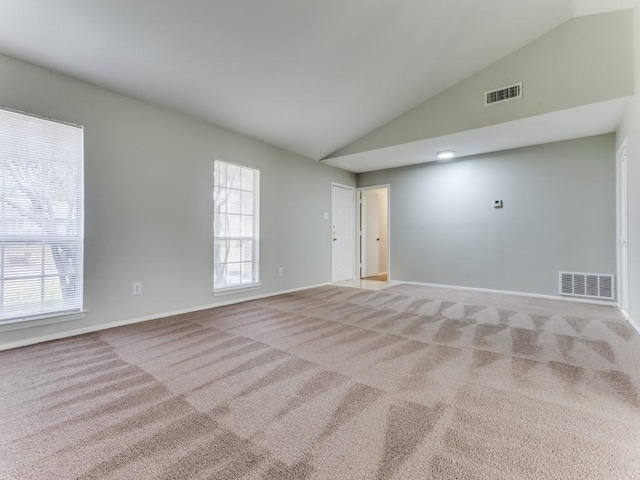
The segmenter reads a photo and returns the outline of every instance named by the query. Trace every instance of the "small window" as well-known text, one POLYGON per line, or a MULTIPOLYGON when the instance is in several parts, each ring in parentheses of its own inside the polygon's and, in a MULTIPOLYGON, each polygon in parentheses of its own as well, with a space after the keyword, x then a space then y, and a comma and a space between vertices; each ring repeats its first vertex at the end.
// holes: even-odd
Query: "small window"
POLYGON ((214 227, 214 292, 251 286, 259 284, 259 266, 258 262, 259 242, 259 170, 222 161, 214 160, 214 227))
POLYGON ((34 318, 77 312, 82 309, 83 220, 83 132, 82 128, 7 110, 0 109, 0 322, 27 320, 34 318))

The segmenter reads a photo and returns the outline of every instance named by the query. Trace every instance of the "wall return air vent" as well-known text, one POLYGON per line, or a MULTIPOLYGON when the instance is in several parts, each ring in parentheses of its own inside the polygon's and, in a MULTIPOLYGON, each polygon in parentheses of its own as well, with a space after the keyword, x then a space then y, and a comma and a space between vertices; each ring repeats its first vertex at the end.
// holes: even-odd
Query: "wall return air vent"
POLYGON ((595 274, 587 273, 565 272, 560 271, 559 274, 560 294, 563 295, 608 300, 614 300, 614 276, 607 274, 595 274))
POLYGON ((504 102, 515 99, 522 98, 522 83, 519 83, 504 87, 485 92, 485 106, 491 105, 504 102))

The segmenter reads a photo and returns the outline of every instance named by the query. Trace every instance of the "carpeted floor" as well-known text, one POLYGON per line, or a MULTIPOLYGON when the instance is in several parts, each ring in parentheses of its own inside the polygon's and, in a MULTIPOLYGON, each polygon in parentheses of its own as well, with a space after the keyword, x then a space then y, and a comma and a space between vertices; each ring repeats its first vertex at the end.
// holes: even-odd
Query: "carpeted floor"
POLYGON ((640 479, 640 336, 610 307, 399 285, 377 292, 331 286, 119 328, 0 353, 0 478, 5 479, 333 479, 640 479))

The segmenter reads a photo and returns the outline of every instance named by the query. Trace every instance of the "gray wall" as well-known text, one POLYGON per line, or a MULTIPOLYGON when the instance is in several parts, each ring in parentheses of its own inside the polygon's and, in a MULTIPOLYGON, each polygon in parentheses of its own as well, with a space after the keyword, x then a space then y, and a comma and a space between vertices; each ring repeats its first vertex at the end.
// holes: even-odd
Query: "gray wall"
POLYGON ((344 155, 464 131, 528 117, 631 95, 633 91, 633 17, 631 9, 575 18, 423 103, 333 154, 329 157, 344 155), (522 100, 484 107, 484 91, 523 81, 523 96, 522 100))
POLYGON ((0 344, 42 335, 228 301, 235 296, 212 297, 212 171, 214 158, 255 166, 261 170, 261 196, 260 271, 263 287, 259 290, 236 294, 235 298, 330 282, 331 267, 330 222, 323 219, 323 212, 330 212, 331 181, 355 185, 355 175, 223 130, 199 120, 126 97, 14 59, 0 56, 0 105, 83 125, 85 129, 85 306, 88 311, 84 319, 65 323, 8 331, 0 327, 0 344), (143 295, 132 297, 133 281, 143 282, 143 295), (285 276, 277 277, 279 266, 284 267, 285 276))
POLYGON ((391 265, 392 280, 410 281, 551 295, 558 295, 558 270, 616 274, 615 227, 615 174, 614 135, 600 136, 537 146, 444 162, 359 174, 358 187, 390 183, 391 265), (494 199, 504 200, 504 209, 493 209, 494 199))
POLYGON ((628 158, 628 223, 629 229, 628 233, 629 275, 629 309, 628 313, 634 323, 640 328, 640 97, 640 37, 640 3, 634 8, 634 50, 635 94, 631 104, 618 132, 616 140, 618 148, 626 139, 628 158))

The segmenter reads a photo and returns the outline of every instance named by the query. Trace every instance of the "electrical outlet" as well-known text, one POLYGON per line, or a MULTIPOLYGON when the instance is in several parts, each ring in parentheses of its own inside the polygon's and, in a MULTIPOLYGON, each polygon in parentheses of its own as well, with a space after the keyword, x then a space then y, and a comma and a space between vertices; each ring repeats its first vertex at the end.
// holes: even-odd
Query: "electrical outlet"
POLYGON ((283 267, 279 267, 278 274, 279 276, 283 276, 284 275, 284 271, 283 267))
POLYGON ((140 282, 134 282, 133 285, 133 295, 136 296, 141 295, 142 293, 142 283, 140 282))

